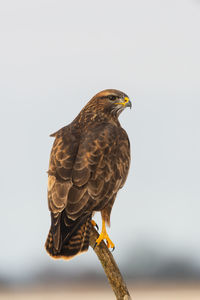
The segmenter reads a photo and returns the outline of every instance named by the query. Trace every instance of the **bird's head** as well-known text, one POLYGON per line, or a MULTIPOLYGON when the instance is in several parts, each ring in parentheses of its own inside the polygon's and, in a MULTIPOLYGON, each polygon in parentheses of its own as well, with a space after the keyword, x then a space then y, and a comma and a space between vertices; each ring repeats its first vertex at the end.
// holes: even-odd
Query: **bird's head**
POLYGON ((112 89, 108 89, 100 92, 93 97, 90 101, 90 105, 94 105, 95 107, 101 111, 103 110, 106 112, 118 117, 121 112, 127 107, 131 108, 132 104, 128 96, 124 93, 118 90, 112 89))

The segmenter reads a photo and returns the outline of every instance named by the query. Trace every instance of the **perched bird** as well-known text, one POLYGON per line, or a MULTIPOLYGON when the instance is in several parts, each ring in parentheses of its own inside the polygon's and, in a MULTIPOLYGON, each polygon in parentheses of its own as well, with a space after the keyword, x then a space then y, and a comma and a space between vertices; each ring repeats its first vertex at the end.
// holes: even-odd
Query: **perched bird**
POLYGON ((122 92, 114 89, 108 89, 96 94, 86 105, 72 122, 51 135, 55 140, 51 151, 48 175, 48 203, 51 214, 51 225, 45 246, 48 253, 55 258, 60 258, 69 259, 78 254, 87 250, 89 246, 89 238, 92 224, 96 223, 92 221, 92 217, 95 212, 100 211, 102 218, 102 230, 100 235, 96 242, 98 246, 101 241, 105 239, 108 247, 114 248, 114 244, 110 239, 106 231, 106 225, 110 226, 110 215, 118 190, 123 187, 127 177, 130 163, 130 143, 126 132, 121 126, 118 119, 120 113, 127 107, 131 107, 131 102, 128 96, 122 92))

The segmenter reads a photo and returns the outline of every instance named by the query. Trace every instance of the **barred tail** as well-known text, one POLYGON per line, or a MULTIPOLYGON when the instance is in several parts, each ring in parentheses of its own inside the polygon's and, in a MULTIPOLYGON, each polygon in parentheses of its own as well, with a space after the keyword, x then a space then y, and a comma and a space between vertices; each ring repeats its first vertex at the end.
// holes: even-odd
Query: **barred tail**
POLYGON ((92 224, 91 223, 92 215, 82 217, 75 221, 70 221, 66 227, 67 220, 65 215, 65 223, 61 220, 59 225, 58 223, 55 231, 55 227, 52 223, 45 245, 46 251, 47 249, 48 254, 54 258, 59 258, 70 259, 74 257, 75 255, 79 254, 88 250, 90 233, 92 224), (59 241, 56 240, 59 239, 59 241))

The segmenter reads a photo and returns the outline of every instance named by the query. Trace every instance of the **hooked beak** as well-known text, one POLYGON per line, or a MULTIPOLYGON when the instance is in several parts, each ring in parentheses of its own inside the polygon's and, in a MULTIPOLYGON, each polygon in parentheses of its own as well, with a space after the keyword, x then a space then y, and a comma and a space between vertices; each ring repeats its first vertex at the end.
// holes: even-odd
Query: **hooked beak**
POLYGON ((131 110, 132 104, 129 98, 130 97, 124 97, 123 101, 124 100, 123 102, 118 102, 114 104, 119 105, 123 105, 125 107, 130 107, 131 110))
POLYGON ((130 100, 126 103, 126 105, 124 106, 129 107, 130 107, 130 110, 132 108, 132 104, 130 100))
POLYGON ((132 108, 132 104, 129 98, 127 97, 125 97, 124 100, 125 103, 125 107, 130 107, 130 110, 132 108))

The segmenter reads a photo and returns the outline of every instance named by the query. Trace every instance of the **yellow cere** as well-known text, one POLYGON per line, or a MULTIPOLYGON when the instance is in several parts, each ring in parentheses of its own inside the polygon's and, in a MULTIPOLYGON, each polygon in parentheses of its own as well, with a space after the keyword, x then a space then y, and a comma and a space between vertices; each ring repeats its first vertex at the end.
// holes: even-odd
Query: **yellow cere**
POLYGON ((117 104, 121 104, 121 105, 125 106, 127 102, 128 103, 129 102, 129 98, 128 97, 124 97, 124 102, 119 103, 115 103, 117 106, 117 104))

